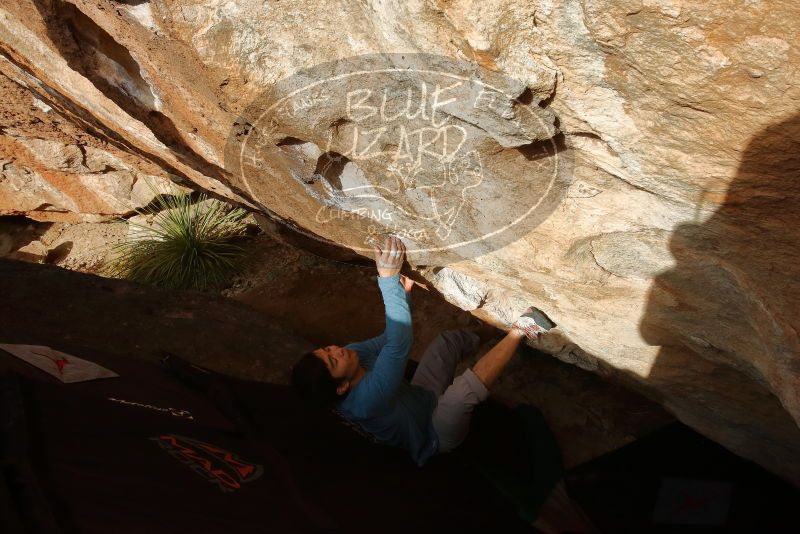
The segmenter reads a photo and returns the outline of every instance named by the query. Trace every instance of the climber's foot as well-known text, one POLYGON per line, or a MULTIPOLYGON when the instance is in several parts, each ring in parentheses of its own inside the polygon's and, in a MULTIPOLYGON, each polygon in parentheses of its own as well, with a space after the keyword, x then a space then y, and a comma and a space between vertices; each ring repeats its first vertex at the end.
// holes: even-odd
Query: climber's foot
POLYGON ((529 307, 513 324, 511 328, 519 331, 524 334, 527 339, 535 339, 544 334, 556 325, 541 311, 533 307, 529 307))

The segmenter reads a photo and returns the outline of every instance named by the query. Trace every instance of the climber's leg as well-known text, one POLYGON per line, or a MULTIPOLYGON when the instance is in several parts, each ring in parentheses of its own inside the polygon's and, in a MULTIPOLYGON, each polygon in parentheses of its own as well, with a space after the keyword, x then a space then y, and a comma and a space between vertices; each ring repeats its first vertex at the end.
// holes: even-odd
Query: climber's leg
POLYGON ((502 340, 477 361, 472 370, 486 388, 491 388, 513 356, 521 342, 525 337, 524 333, 516 329, 512 329, 502 340))
POLYGON ((432 415, 432 423, 439 439, 439 452, 449 452, 461 444, 467 435, 472 413, 475 407, 486 399, 489 393, 488 389, 494 382, 514 354, 521 341, 526 336, 521 331, 514 329, 501 341, 479 360, 472 369, 468 369, 453 381, 440 397, 432 415))
POLYGON ((479 344, 479 336, 473 332, 466 330, 448 330, 436 337, 428 347, 423 355, 412 379, 411 384, 423 387, 433 392, 438 396, 442 395, 447 387, 453 382, 456 369, 460 361, 473 355, 477 352, 479 344))

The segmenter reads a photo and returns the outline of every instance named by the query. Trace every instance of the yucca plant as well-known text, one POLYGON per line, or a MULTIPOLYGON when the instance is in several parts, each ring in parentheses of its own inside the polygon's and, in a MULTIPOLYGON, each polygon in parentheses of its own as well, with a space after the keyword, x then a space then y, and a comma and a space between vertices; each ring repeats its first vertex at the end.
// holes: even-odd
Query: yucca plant
POLYGON ((246 211, 232 207, 216 199, 210 199, 204 194, 196 195, 180 193, 170 195, 158 194, 147 209, 136 211, 153 219, 149 226, 127 221, 132 228, 127 240, 112 245, 112 258, 109 264, 109 275, 166 288, 206 290, 220 288, 241 268, 248 254, 244 241, 246 226, 244 222, 246 211))

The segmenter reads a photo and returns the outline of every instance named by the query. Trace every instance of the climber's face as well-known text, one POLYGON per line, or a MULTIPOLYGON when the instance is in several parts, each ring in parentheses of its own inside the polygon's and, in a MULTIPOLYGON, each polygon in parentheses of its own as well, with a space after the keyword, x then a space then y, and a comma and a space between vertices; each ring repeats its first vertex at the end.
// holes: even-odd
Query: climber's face
POLYGON ((330 345, 312 351, 326 366, 332 377, 338 380, 350 380, 356 376, 360 363, 356 351, 335 345, 330 345))

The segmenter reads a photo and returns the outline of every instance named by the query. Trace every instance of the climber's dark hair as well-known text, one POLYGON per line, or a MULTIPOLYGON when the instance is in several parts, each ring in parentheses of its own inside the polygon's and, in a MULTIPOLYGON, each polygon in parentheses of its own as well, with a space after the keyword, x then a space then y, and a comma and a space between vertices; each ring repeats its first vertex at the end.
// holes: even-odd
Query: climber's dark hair
POLYGON ((292 369, 292 384, 304 399, 312 405, 319 408, 326 408, 331 406, 341 397, 337 394, 336 390, 339 385, 339 381, 332 377, 326 365, 312 352, 307 352, 295 364, 292 369))

